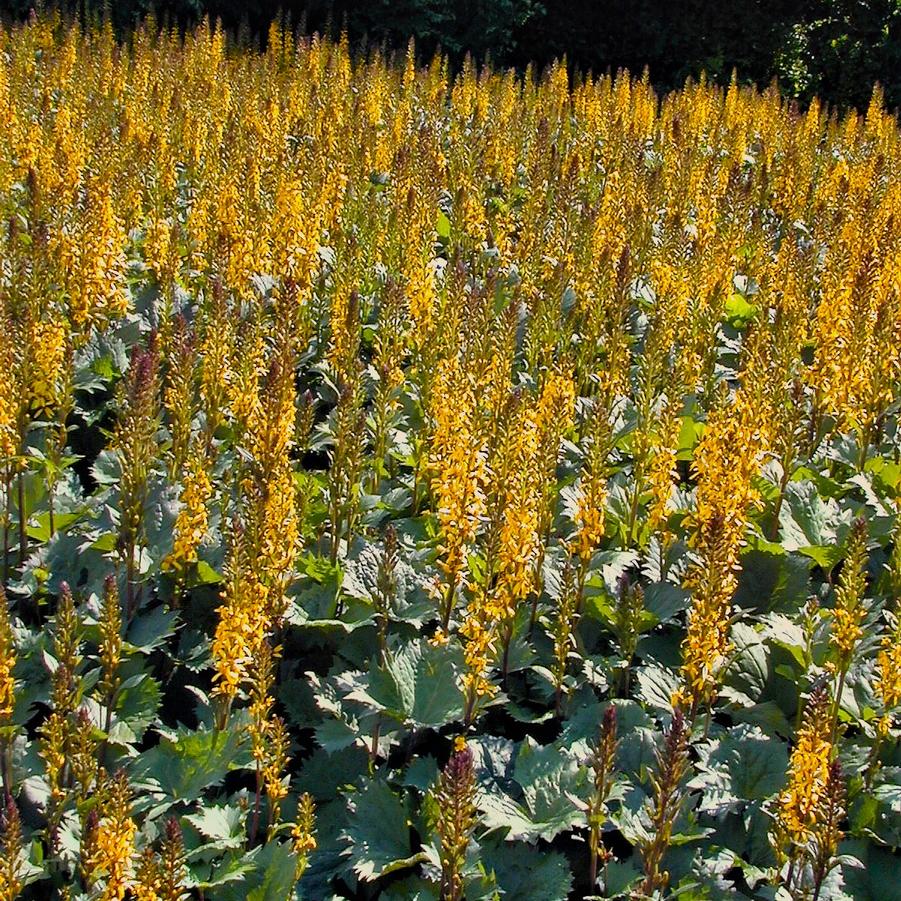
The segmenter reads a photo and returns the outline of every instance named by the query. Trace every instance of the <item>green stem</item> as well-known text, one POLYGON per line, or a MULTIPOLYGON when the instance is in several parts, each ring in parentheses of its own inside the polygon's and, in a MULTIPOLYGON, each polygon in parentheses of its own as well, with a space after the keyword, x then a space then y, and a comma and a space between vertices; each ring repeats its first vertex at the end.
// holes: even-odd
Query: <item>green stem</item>
POLYGON ((446 633, 448 629, 453 609, 453 604, 455 591, 456 575, 451 574, 443 605, 442 616, 442 631, 446 633))
POLYGON ((259 828, 262 788, 262 776, 260 768, 258 763, 256 773, 256 785, 253 815, 250 833, 250 848, 255 845, 257 833, 259 828))
POLYGON ((512 622, 508 622, 504 629, 503 649, 502 670, 502 683, 505 689, 507 681, 509 669, 509 651, 513 633, 513 626, 512 622))
POLYGON ((847 670, 847 666, 843 666, 840 672, 838 684, 832 712, 832 727, 830 739, 830 743, 834 748, 838 730, 839 713, 841 708, 841 699, 845 682, 847 670))
POLYGON ((774 507, 773 520, 770 530, 769 539, 774 542, 778 539, 779 531, 779 522, 785 494, 790 476, 790 463, 783 461, 783 473, 780 481, 779 490, 774 507))
POLYGON ((412 518, 418 516, 419 512, 419 488, 421 472, 421 465, 422 455, 421 448, 416 448, 416 459, 413 473, 412 500, 412 518))
POLYGON ((630 505, 630 509, 627 534, 627 546, 631 547, 633 540, 633 534, 635 530, 641 491, 641 481, 640 469, 634 474, 635 483, 630 505))
POLYGON ((48 480, 47 493, 48 491, 48 502, 49 532, 51 539, 55 533, 55 515, 54 496, 55 480, 48 480))
POLYGON ((135 610, 134 562, 135 542, 129 538, 126 543, 126 571, 125 575, 126 587, 126 618, 130 622, 133 617, 135 610))
POLYGON ((872 439, 873 429, 872 425, 868 425, 865 430, 861 432, 861 448, 858 468, 862 473, 865 469, 869 447, 872 439))
POLYGON ((378 757, 378 746, 380 737, 381 717, 379 714, 376 719, 373 732, 370 750, 370 772, 374 771, 376 761, 378 757))
POLYGON ((19 566, 24 565, 27 553, 27 540, 24 483, 24 473, 20 472, 18 476, 18 499, 19 521, 19 566))
POLYGON ((9 580, 10 529, 12 521, 11 513, 12 509, 11 492, 12 494, 12 479, 10 467, 7 466, 5 478, 4 491, 3 547, 3 584, 5 588, 9 580))
POLYGON ((599 839, 597 827, 592 824, 590 836, 590 858, 589 881, 590 890, 593 892, 597 884, 598 854, 598 847, 599 839))

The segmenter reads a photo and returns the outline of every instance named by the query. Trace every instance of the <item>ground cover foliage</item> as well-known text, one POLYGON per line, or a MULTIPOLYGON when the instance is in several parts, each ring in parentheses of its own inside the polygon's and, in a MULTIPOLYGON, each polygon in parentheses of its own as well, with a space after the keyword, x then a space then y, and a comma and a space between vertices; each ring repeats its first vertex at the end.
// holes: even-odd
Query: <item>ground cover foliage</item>
POLYGON ((41 18, 0 35, 0 330, 4 604, 0 606, 0 897, 177 899, 678 897, 893 898, 899 888, 901 682, 898 383, 901 354, 901 139, 877 92, 866 115, 826 116, 815 102, 804 114, 773 92, 692 84, 663 98, 628 76, 571 83, 560 65, 537 77, 467 67, 452 80, 443 59, 352 60, 345 44, 271 33, 265 55, 228 52, 222 34, 203 26, 182 40, 145 26, 123 47, 108 28, 84 33, 41 18))

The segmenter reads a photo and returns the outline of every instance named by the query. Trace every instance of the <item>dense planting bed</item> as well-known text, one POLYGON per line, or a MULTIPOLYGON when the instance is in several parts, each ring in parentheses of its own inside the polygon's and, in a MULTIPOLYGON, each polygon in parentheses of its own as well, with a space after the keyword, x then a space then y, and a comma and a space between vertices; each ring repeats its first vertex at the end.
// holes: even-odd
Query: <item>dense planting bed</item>
POLYGON ((51 20, 0 33, 0 476, 5 604, 0 605, 0 898, 406 899, 643 897, 890 898, 901 896, 899 706, 901 699, 898 386, 901 342, 901 135, 877 93, 865 117, 787 106, 775 92, 691 84, 664 99, 628 75, 570 83, 563 65, 536 77, 405 59, 354 58, 346 46, 272 32, 265 55, 228 49, 221 33, 201 28, 182 41, 145 26, 123 47, 104 29, 80 33, 51 20))

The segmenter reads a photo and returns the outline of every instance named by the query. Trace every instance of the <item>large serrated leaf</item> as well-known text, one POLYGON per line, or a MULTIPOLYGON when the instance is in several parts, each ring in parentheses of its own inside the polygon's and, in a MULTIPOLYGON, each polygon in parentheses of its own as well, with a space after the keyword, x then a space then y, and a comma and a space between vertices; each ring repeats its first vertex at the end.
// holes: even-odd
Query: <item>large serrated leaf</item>
POLYGON ((505 898, 514 898, 518 901, 563 901, 568 897, 572 884, 572 874, 566 858, 562 854, 522 844, 513 844, 482 850, 486 866, 494 871, 499 888, 503 891, 505 898))
POLYGON ((743 692, 756 701, 761 697, 767 682, 769 670, 769 652, 761 634, 747 624, 735 623, 731 631, 731 639, 734 649, 727 671, 726 681, 728 685, 743 692))
POLYGON ((220 782, 234 765, 242 742, 243 731, 237 727, 225 730, 178 730, 174 738, 163 737, 158 745, 143 753, 135 765, 142 777, 156 780, 162 790, 174 799, 185 801, 197 800, 207 788, 220 782))
POLYGON ((423 640, 416 640, 389 654, 383 667, 374 666, 369 675, 368 685, 348 694, 347 699, 363 703, 400 721, 420 727, 441 726, 462 718, 464 700, 460 680, 462 656, 457 645, 444 645, 434 646, 423 640))
POLYGON ((196 814, 187 815, 183 818, 203 835, 214 840, 243 840, 243 831, 246 813, 236 807, 224 806, 202 806, 196 814))
POLYGON ((506 831, 508 839, 529 841, 544 840, 549 841, 582 819, 583 815, 571 797, 581 794, 586 775, 575 759, 554 745, 538 746, 529 738, 520 747, 514 766, 514 779, 522 794, 522 800, 516 800, 496 786, 479 794, 478 805, 483 814, 484 825, 489 829, 500 829, 506 831))
POLYGON ((369 881, 409 861, 411 854, 409 824, 409 813, 405 804, 384 782, 370 781, 360 792, 350 797, 348 804, 350 812, 349 824, 342 837, 347 844, 347 857, 352 868, 359 878, 369 881))
POLYGON ((286 901, 293 896, 296 858, 288 844, 273 840, 251 851, 237 863, 243 870, 239 879, 231 879, 216 891, 215 897, 221 901, 286 901))
POLYGON ((840 537, 846 531, 851 519, 850 513, 840 511, 839 506, 834 499, 821 497, 813 481, 806 480, 788 483, 780 513, 779 521, 782 547, 790 551, 796 551, 809 557, 827 571, 841 558, 840 537))

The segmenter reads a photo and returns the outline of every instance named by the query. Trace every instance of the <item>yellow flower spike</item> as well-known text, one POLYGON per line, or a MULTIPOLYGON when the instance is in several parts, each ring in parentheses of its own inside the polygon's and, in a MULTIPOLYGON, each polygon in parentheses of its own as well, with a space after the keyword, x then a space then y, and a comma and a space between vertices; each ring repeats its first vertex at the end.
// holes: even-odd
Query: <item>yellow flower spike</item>
POLYGON ((15 705, 15 682, 14 671, 17 659, 15 642, 9 618, 9 610, 5 592, 0 586, 0 724, 8 724, 13 713, 15 705))
MULTIPOLYGON (((689 521, 692 530, 688 542, 697 552, 699 560, 689 568, 683 583, 692 593, 692 603, 689 610, 686 636, 683 641, 682 690, 680 694, 692 712, 714 700, 721 672, 731 646, 729 639, 732 597, 737 586, 740 555, 747 519, 759 499, 753 480, 760 465, 765 442, 764 436, 755 427, 762 403, 751 391, 742 389, 733 403, 718 407, 711 416, 694 456, 694 468, 699 481, 695 510, 689 521)), ((748 371, 749 384, 753 385, 754 373, 748 371)))
POLYGON ((485 510, 484 485, 486 476, 484 451, 475 429, 475 395, 458 359, 454 357, 440 363, 433 390, 434 428, 429 459, 429 470, 433 473, 431 486, 441 532, 439 564, 446 575, 445 596, 442 605, 442 621, 445 631, 453 609, 455 593, 465 578, 467 552, 476 535, 480 518, 485 510))
POLYGON ((867 542, 868 533, 866 521, 861 517, 852 525, 847 551, 835 593, 836 596, 830 642, 839 655, 838 668, 843 674, 847 669, 854 655, 857 645, 863 634, 862 623, 867 610, 864 598, 866 583, 867 542))
POLYGON ((88 884, 93 887, 99 901, 123 901, 133 886, 134 861, 135 853, 134 843, 137 827, 130 815, 131 801, 131 792, 126 775, 120 771, 115 777, 106 777, 103 787, 104 800, 101 805, 99 818, 92 834, 87 858, 84 864, 88 884))
POLYGON ((60 393, 66 352, 67 328, 63 322, 51 320, 34 320, 28 338, 29 363, 26 372, 27 382, 28 408, 35 418, 49 417, 61 400, 60 393))
POLYGON ((20 815, 16 803, 11 794, 7 792, 0 815, 0 901, 15 901, 20 895, 25 883, 20 858, 24 845, 20 815))
POLYGON ((209 515, 208 505, 213 495, 213 485, 208 472, 208 462, 196 447, 188 460, 183 479, 180 501, 182 505, 177 515, 174 530, 175 536, 172 550, 161 563, 162 570, 180 573, 198 560, 198 550, 206 533, 209 515))
POLYGON ((814 832, 829 777, 829 769, 833 751, 828 692, 822 687, 815 690, 808 699, 802 724, 789 760, 788 785, 775 801, 773 807, 774 823, 771 836, 778 855, 782 860, 793 859, 804 853, 808 841, 814 832))
POLYGON ((315 823, 316 817, 313 797, 308 793, 302 793, 298 800, 297 821, 292 829, 291 833, 293 848, 297 858, 295 873, 295 879, 299 881, 306 870, 310 854, 318 847, 315 832, 315 823))

